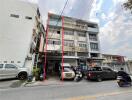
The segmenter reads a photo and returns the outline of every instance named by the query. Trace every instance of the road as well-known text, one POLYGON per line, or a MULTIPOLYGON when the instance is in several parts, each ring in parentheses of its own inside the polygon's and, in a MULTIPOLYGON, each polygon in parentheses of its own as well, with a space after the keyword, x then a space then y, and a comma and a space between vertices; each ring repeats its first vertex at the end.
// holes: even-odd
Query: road
POLYGON ((9 89, 1 89, 0 92, 0 100, 131 100, 132 96, 132 87, 129 87, 121 88, 117 86, 116 81, 110 81, 96 82, 92 82, 83 80, 83 81, 77 83, 73 82, 60 82, 60 84, 45 86, 28 87, 24 87, 9 89))

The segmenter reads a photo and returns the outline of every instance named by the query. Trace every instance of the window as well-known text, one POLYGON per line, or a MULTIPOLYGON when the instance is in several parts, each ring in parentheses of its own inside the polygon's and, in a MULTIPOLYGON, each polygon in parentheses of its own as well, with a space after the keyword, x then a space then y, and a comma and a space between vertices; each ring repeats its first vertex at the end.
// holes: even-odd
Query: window
POLYGON ((87 69, 90 71, 102 71, 101 67, 91 67, 87 69))
POLYGON ((59 45, 60 45, 60 41, 58 40, 50 40, 52 39, 48 40, 48 44, 59 45))
POLYGON ((11 14, 10 13, 10 17, 19 18, 19 15, 11 14))
POLYGON ((99 56, 98 53, 91 53, 91 55, 90 53, 91 57, 98 57, 99 56))
POLYGON ((93 41, 97 41, 97 35, 95 34, 89 34, 89 39, 93 41))
POLYGON ((105 67, 101 68, 105 71, 113 71, 109 68, 105 67))
POLYGON ((21 61, 17 61, 17 63, 21 63, 21 61))
POLYGON ((50 27, 49 32, 52 34, 60 34, 60 30, 59 29, 51 28, 50 27))
POLYGON ((88 56, 88 53, 86 52, 77 52, 77 56, 84 56, 82 57, 87 56, 88 56))
POLYGON ((64 30, 64 34, 67 35, 74 35, 74 32, 69 30, 64 30))
POLYGON ((83 43, 79 43, 79 47, 86 48, 87 46, 87 45, 83 43))
POLYGON ((11 63, 14 63, 14 61, 11 61, 11 63))
POLYGON ((0 64, 0 69, 4 68, 3 67, 3 64, 0 64))
POLYGON ((26 16, 25 19, 32 20, 32 17, 26 16))
POLYGON ((98 26, 95 24, 89 24, 88 27, 95 28, 98 26))
POLYGON ((75 52, 66 52, 65 51, 64 56, 75 56, 75 52))
POLYGON ((5 68, 15 69, 16 67, 16 66, 11 64, 7 64, 6 63, 5 68))
POLYGON ((7 61, 4 61, 4 63, 7 63, 7 61))
POLYGON ((68 72, 70 71, 66 68, 64 68, 64 72, 68 72))
POLYGON ((98 49, 98 43, 90 43, 91 50, 96 51, 98 51, 99 47, 98 49))
POLYGON ((82 32, 77 32, 78 34, 78 36, 82 37, 86 37, 86 33, 82 32))
POLYGON ((57 31, 57 34, 60 34, 60 31, 57 31))
POLYGON ((74 41, 66 40, 64 42, 64 46, 66 46, 73 47, 74 45, 74 41))

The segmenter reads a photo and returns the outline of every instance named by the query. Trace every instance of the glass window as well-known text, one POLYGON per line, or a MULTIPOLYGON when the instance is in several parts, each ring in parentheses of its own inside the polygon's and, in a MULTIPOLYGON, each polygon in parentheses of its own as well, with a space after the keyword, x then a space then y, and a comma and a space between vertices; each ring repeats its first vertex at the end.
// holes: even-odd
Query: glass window
POLYGON ((97 51, 98 49, 98 43, 90 43, 91 50, 93 50, 97 51))
POLYGON ((48 40, 48 44, 59 45, 60 45, 60 41, 58 40, 48 40))
POLYGON ((25 19, 32 20, 32 17, 26 16, 25 19))
POLYGON ((82 32, 77 32, 78 34, 78 36, 82 37, 86 37, 86 33, 82 32))
POLYGON ((89 69, 87 70, 92 71, 102 71, 101 67, 89 67, 89 69))
POLYGON ((67 35, 74 35, 74 32, 72 31, 64 30, 64 34, 67 35))
POLYGON ((77 56, 84 56, 82 57, 87 56, 88 56, 88 53, 86 52, 77 52, 77 56))
POLYGON ((64 53, 64 56, 75 56, 75 52, 68 52, 68 51, 64 53))
POLYGON ((64 68, 64 72, 68 72, 70 71, 66 68, 64 68))
POLYGON ((16 66, 12 64, 7 64, 6 63, 5 68, 9 68, 14 69, 16 68, 16 66))
POLYGON ((97 41, 97 35, 95 34, 89 34, 89 39, 93 41, 97 41))
POLYGON ((0 64, 0 68, 3 68, 3 64, 0 64))
POLYGON ((65 40, 64 42, 64 46, 66 46, 73 47, 74 45, 74 41, 65 40))
POLYGON ((10 17, 19 18, 19 15, 14 14, 10 14, 10 17))
POLYGON ((11 61, 11 63, 14 63, 14 61, 11 61))
POLYGON ((103 67, 102 69, 105 71, 113 71, 109 68, 103 67))
POLYGON ((87 45, 83 43, 79 43, 79 47, 81 47, 86 48, 87 46, 87 45))

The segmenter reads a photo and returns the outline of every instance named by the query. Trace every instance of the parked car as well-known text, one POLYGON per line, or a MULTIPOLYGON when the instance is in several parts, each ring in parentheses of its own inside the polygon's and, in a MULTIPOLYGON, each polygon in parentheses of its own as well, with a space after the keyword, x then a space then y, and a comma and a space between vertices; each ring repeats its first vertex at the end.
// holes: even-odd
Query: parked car
POLYGON ((60 64, 59 71, 60 74, 59 75, 60 79, 63 79, 61 78, 66 79, 74 79, 75 75, 75 73, 72 69, 70 64, 68 63, 64 63, 63 66, 64 67, 62 71, 62 69, 61 65, 63 64, 60 64))
POLYGON ((117 77, 117 72, 116 72, 110 68, 106 67, 90 67, 92 68, 88 68, 88 70, 86 78, 89 80, 94 80, 101 81, 105 79, 116 79, 117 77))
POLYGON ((18 66, 19 65, 13 64, 0 64, 0 80, 10 78, 17 78, 21 80, 27 79, 28 73, 29 73, 27 68, 23 68, 18 66))

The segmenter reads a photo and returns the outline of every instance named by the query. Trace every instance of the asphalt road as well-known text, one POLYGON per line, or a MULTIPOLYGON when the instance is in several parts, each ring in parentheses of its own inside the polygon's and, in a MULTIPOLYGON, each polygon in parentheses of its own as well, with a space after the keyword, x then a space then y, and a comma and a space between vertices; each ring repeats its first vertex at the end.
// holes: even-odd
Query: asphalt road
POLYGON ((45 86, 28 87, 24 87, 9 89, 0 89, 0 100, 132 100, 132 87, 128 87, 122 88, 118 87, 116 81, 111 81, 95 82, 91 82, 83 80, 84 81, 78 82, 80 83, 70 82, 61 82, 60 84, 45 86))

